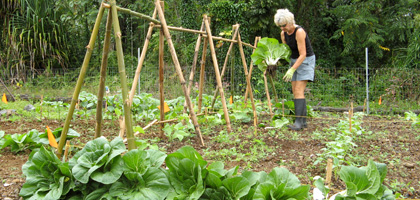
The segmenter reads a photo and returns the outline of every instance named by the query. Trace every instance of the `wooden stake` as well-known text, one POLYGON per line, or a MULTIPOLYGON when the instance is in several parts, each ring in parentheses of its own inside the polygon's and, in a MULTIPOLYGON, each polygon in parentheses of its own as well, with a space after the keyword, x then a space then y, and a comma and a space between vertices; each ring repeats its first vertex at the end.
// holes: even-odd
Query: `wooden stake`
MULTIPOLYGON (((227 64, 229 59, 228 59, 231 53, 234 43, 231 43, 227 52, 224 63, 222 68, 221 77, 223 79, 227 64)), ((237 24, 235 25, 233 25, 232 30, 234 33, 232 37, 232 40, 235 40, 237 36, 239 28, 239 25, 237 24)), ((215 91, 213 99, 211 104, 211 108, 214 108, 215 101, 216 101, 219 89, 217 86, 215 91)))
POLYGON ((247 65, 244 52, 242 43, 240 33, 238 33, 238 40, 239 48, 241 56, 242 63, 244 68, 246 80, 247 82, 247 86, 249 93, 249 94, 251 101, 254 117, 254 126, 257 127, 258 121, 256 111, 255 104, 252 91, 250 79, 249 72, 252 72, 252 68, 253 66, 252 64, 248 73, 247 65))
POLYGON ((112 15, 111 11, 109 11, 107 19, 105 37, 104 42, 102 59, 100 73, 100 82, 99 89, 97 97, 98 97, 97 103, 96 114, 96 121, 95 134, 94 138, 97 138, 101 136, 102 114, 103 97, 105 92, 105 87, 106 73, 108 61, 107 62, 108 57, 109 49, 111 38, 112 19, 112 15))
POLYGON ((128 151, 136 148, 133 132, 132 122, 131 109, 131 104, 129 104, 129 98, 128 93, 126 76, 125 69, 124 58, 122 44, 122 34, 120 28, 115 0, 110 0, 111 7, 112 13, 113 26, 115 37, 116 46, 117 54, 118 65, 121 82, 122 93, 124 112, 125 128, 127 133, 128 147, 128 151))
POLYGON ((202 57, 201 62, 200 72, 199 87, 199 92, 198 107, 198 111, 200 114, 202 105, 202 100, 205 78, 205 74, 206 56, 207 52, 208 40, 207 38, 204 38, 203 45, 202 57))
POLYGON ((120 128, 119 137, 124 138, 125 128, 125 118, 121 116, 120 115, 119 120, 118 118, 120 128))
MULTIPOLYGON (((254 41, 254 48, 252 52, 253 53, 254 53, 258 43, 261 38, 262 37, 256 37, 254 41)), ((246 87, 245 97, 244 101, 246 105, 247 104, 247 100, 249 91, 248 92, 248 87, 246 87)), ((250 65, 250 69, 254 68, 253 67, 253 62, 251 58, 250 65)), ((252 75, 251 71, 248 75, 251 80, 251 73, 252 75)), ((265 72, 264 73, 265 75, 265 72)))
POLYGON ((332 174, 333 162, 331 158, 328 158, 327 163, 327 167, 326 178, 325 182, 328 186, 329 187, 330 187, 332 176, 332 174))
POLYGON ((187 90, 185 81, 177 56, 171 37, 169 30, 167 26, 163 11, 160 5, 159 0, 156 0, 155 4, 161 23, 169 48, 175 67, 177 73, 184 93, 189 109, 191 117, 192 120, 197 134, 200 138, 202 144, 204 147, 204 141, 203 141, 197 118, 197 117, 193 109, 193 108, 190 97, 187 94, 187 90))
POLYGON ((101 20, 103 16, 104 10, 102 3, 98 13, 88 46, 86 47, 87 49, 84 59, 76 85, 73 95, 72 99, 67 116, 65 121, 60 139, 57 150, 57 154, 56 154, 58 158, 61 158, 63 152, 62 151, 65 144, 65 143, 71 120, 73 116, 74 111, 83 82, 88 66, 94 47, 95 42, 96 40, 100 25, 101 20))
POLYGON ((65 147, 64 158, 64 162, 67 162, 68 158, 68 153, 70 145, 70 141, 67 140, 65 147))
POLYGON ((226 100, 224 94, 223 88, 218 65, 217 58, 215 53, 215 49, 209 24, 206 13, 203 16, 206 28, 206 31, 209 37, 209 44, 211 52, 211 54, 214 66, 217 84, 218 84, 220 95, 223 107, 227 128, 228 133, 232 132, 231 131, 231 127, 230 123, 229 114, 227 110, 226 100))
MULTIPOLYGON (((133 81, 131 90, 129 96, 129 103, 132 104, 133 100, 133 99, 140 75, 143 65, 146 54, 150 41, 153 31, 154 24, 152 23, 150 23, 145 42, 141 53, 140 60, 139 60, 135 74, 134 80, 133 81)), ((156 18, 156 9, 155 9, 153 14, 153 18, 156 18)))
MULTIPOLYGON (((164 34, 162 28, 159 31, 159 81, 160 101, 160 119, 162 122, 165 118, 164 107, 164 83, 163 85, 164 79, 164 34)), ((162 123, 160 126, 160 134, 159 136, 160 138, 164 138, 164 134, 163 130, 164 126, 162 123)), ((160 2, 161 8, 162 6, 162 10, 164 13, 164 3, 162 2, 160 2)))
MULTIPOLYGON (((199 48, 200 48, 202 35, 200 34, 197 39, 195 48, 193 61, 190 73, 188 86, 187 91, 188 95, 190 95, 191 89, 193 84, 194 74, 195 76, 196 64, 197 64, 199 48)), ((188 112, 187 111, 187 104, 185 101, 184 106, 184 113, 188 112)), ((204 22, 203 21, 200 30, 203 30, 204 26, 204 22)), ((200 112, 199 110, 198 113, 200 112)))
POLYGON ((364 100, 363 111, 362 110, 363 114, 365 112, 366 104, 366 97, 364 100))

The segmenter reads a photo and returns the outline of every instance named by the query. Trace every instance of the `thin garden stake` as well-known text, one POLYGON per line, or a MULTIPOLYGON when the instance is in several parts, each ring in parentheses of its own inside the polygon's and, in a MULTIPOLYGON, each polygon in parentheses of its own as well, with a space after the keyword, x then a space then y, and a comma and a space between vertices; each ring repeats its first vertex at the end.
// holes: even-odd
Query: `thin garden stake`
POLYGON ((159 0, 156 0, 155 4, 161 23, 167 42, 175 67, 177 73, 184 93, 189 109, 191 117, 192 120, 197 134, 200 138, 201 143, 204 147, 204 142, 202 137, 197 118, 192 105, 190 97, 187 94, 187 90, 185 81, 177 56, 171 37, 169 30, 167 26, 163 11, 160 5, 159 0))
POLYGON ((91 35, 90 41, 87 47, 85 48, 87 49, 77 82, 76 85, 70 105, 68 114, 66 118, 60 139, 57 150, 57 154, 56 154, 58 158, 61 158, 63 152, 63 148, 65 144, 70 124, 78 98, 83 82, 89 63, 94 47, 95 42, 97 37, 100 25, 101 20, 103 16, 104 10, 103 4, 101 4, 95 23, 94 28, 91 35))
MULTIPOLYGON (((162 28, 159 31, 159 87, 160 107, 160 119, 162 122, 165 118, 164 105, 165 102, 163 101, 165 100, 164 95, 164 34, 162 28)), ((160 138, 164 138, 164 131, 163 133, 164 124, 160 124, 160 138)), ((162 2, 160 2, 162 9, 163 12, 164 10, 164 3, 162 2)))
POLYGON ((128 149, 131 150, 136 148, 135 139, 134 139, 132 123, 131 108, 131 104, 129 104, 129 98, 128 93, 126 76, 125 69, 124 58, 122 46, 122 42, 121 40, 122 36, 118 19, 116 4, 115 0, 110 1, 112 13, 113 26, 115 37, 119 73, 121 81, 122 96, 124 111, 124 117, 126 129, 128 145, 128 149))
MULTIPOLYGON (((191 90, 193 83, 193 81, 195 73, 198 57, 198 54, 201 43, 202 36, 203 35, 199 34, 197 39, 195 48, 194 52, 194 56, 192 65, 190 73, 188 86, 187 91, 188 95, 190 95, 191 90)), ((185 101, 184 106, 184 113, 188 112, 187 111, 187 104, 185 101)), ((200 30, 203 30, 204 28, 204 23, 203 21, 200 30)), ((200 112, 199 110, 198 113, 200 112)))
MULTIPOLYGON (((132 104, 135 92, 136 86, 140 76, 141 70, 143 66, 144 61, 148 47, 153 31, 154 23, 150 22, 149 27, 146 38, 141 54, 135 74, 135 75, 132 86, 129 96, 129 103, 132 104)), ((155 8, 153 15, 153 19, 157 18, 156 17, 156 10, 155 8)))
POLYGON ((199 91, 198 108, 198 112, 201 113, 202 102, 203 90, 204 86, 205 72, 206 58, 208 42, 208 38, 204 38, 203 44, 203 48, 202 55, 200 71, 199 86, 199 91))
POLYGON ((254 123, 255 129, 257 126, 258 120, 254 101, 253 94, 250 81, 251 76, 248 76, 252 71, 253 64, 251 67, 248 72, 246 60, 245 56, 241 39, 240 33, 238 33, 238 39, 239 49, 243 66, 244 67, 245 77, 247 82, 247 86, 249 93, 249 94, 251 101, 253 111, 254 119, 254 123))
POLYGON ((210 49, 215 71, 216 79, 219 89, 221 99, 223 107, 228 134, 229 133, 231 132, 231 128, 228 110, 227 109, 226 101, 222 85, 222 83, 219 70, 217 59, 215 52, 215 49, 211 32, 209 23, 206 14, 203 15, 203 16, 206 28, 206 31, 208 35, 210 49))
POLYGON ((102 113, 103 98, 105 91, 105 87, 106 73, 108 61, 109 48, 111 40, 112 18, 112 13, 113 12, 109 11, 107 19, 105 37, 104 42, 102 59, 100 73, 100 82, 98 94, 97 96, 98 98, 97 102, 96 121, 95 138, 101 137, 102 113))
MULTIPOLYGON (((258 43, 261 38, 262 37, 256 37, 254 41, 254 48, 252 54, 254 53, 258 43)), ((247 103, 248 94, 249 90, 248 92, 248 87, 246 87, 245 98, 244 103, 245 101, 245 106, 247 103)), ((251 58, 250 65, 250 69, 253 68, 253 62, 251 58)), ((249 77, 250 80, 251 78, 251 73, 252 75, 251 71, 248 75, 249 77)), ((264 73, 265 75, 265 72, 264 73)))

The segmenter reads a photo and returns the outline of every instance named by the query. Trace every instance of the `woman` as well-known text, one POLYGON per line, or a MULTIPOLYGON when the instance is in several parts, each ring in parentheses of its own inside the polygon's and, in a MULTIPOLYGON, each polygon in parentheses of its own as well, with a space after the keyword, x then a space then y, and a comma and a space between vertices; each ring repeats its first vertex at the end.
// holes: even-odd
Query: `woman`
POLYGON ((304 91, 308 82, 314 82, 315 57, 309 38, 304 29, 300 26, 295 24, 294 15, 287 9, 278 9, 273 21, 281 28, 281 36, 282 42, 288 45, 292 51, 291 58, 290 67, 284 76, 283 80, 292 82, 292 90, 294 98, 295 112, 295 124, 287 126, 293 130, 300 130, 307 127, 306 118, 307 114, 306 99, 305 101, 304 91))

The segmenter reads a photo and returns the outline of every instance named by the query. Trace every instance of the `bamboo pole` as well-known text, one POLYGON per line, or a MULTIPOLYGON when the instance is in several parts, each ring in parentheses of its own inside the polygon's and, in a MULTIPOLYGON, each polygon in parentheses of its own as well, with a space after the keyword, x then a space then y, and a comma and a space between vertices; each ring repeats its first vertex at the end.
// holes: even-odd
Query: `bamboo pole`
POLYGON ((222 85, 222 83, 219 70, 215 49, 211 32, 209 23, 206 14, 203 15, 203 16, 206 28, 206 31, 208 35, 210 49, 215 71, 216 79, 218 85, 224 113, 227 126, 227 130, 229 134, 231 132, 231 128, 229 116, 227 109, 226 101, 222 85))
MULTIPOLYGON (((142 50, 139 62, 138 63, 133 82, 131 90, 129 96, 129 103, 132 104, 135 92, 138 82, 139 77, 141 72, 146 54, 150 41, 153 31, 154 23, 150 23, 145 42, 143 47, 142 50)), ((156 9, 155 9, 153 14, 153 18, 156 18, 156 9)))
POLYGON ((105 88, 106 72, 107 69, 109 48, 111 39, 112 19, 112 14, 109 10, 107 19, 105 36, 103 50, 103 51, 100 74, 100 82, 98 94, 97 108, 96 117, 96 121, 95 138, 97 138, 101 136, 102 116, 102 109, 104 92, 105 88))
MULTIPOLYGON (((160 119, 162 122, 165 118, 164 105, 164 79, 164 34, 162 28, 159 31, 159 86, 160 106, 160 119)), ((160 132, 159 136, 160 138, 164 138, 164 131, 163 133, 164 124, 161 124, 160 127, 160 132)), ((164 6, 163 2, 160 2, 162 9, 163 13, 164 11, 164 6)))
POLYGON ((267 70, 265 70, 263 75, 265 87, 266 97, 267 95, 268 106, 270 114, 271 115, 273 115, 272 111, 271 102, 270 96, 267 83, 267 79, 266 74, 267 70))
POLYGON ((198 122, 197 117, 193 109, 190 97, 187 94, 187 89, 185 83, 185 81, 177 56, 171 37, 169 30, 167 26, 163 11, 160 5, 159 0, 156 0, 155 4, 162 26, 169 48, 175 67, 177 73, 188 105, 189 107, 191 118, 193 122, 195 129, 196 132, 199 137, 202 144, 204 147, 204 142, 201 133, 198 122))
POLYGON ((2 79, 0 77, 0 80, 2 84, 6 89, 10 95, 13 100, 14 102, 15 100, 15 98, 8 88, 4 83, 2 79))
POLYGON ((69 111, 65 121, 60 139, 57 150, 57 154, 56 154, 58 158, 61 158, 63 152, 63 148, 65 144, 70 124, 78 98, 83 82, 88 66, 94 47, 95 42, 98 34, 101 20, 103 16, 104 10, 103 4, 101 4, 95 23, 88 46, 85 48, 87 48, 83 63, 80 72, 76 85, 71 102, 69 109, 69 111))
MULTIPOLYGON (((230 59, 228 59, 230 55, 233 48, 234 43, 231 43, 227 52, 224 63, 222 68, 221 77, 222 79, 224 76, 224 75, 228 61, 230 59)), ((239 25, 237 24, 235 25, 233 25, 232 28, 234 33, 232 37, 232 40, 235 40, 237 36, 239 28, 239 25)), ((211 105, 211 108, 213 108, 217 97, 218 95, 219 88, 217 86, 216 88, 211 105)))
POLYGON ((128 93, 126 76, 125 69, 124 58, 121 38, 122 36, 118 19, 116 4, 116 0, 111 0, 110 3, 111 5, 113 25, 115 37, 118 65, 121 82, 122 93, 124 112, 124 117, 126 129, 128 144, 128 149, 131 150, 136 148, 133 132, 132 122, 131 109, 131 105, 128 100, 129 98, 128 93))
POLYGON ((249 92, 249 94, 251 101, 253 111, 254 119, 254 126, 257 127, 258 121, 257 115, 256 112, 255 104, 252 91, 250 79, 251 77, 247 75, 251 73, 252 73, 252 69, 253 65, 252 64, 248 72, 246 60, 241 39, 240 33, 238 33, 238 39, 239 49, 243 66, 244 67, 245 75, 247 83, 247 87, 249 92))
MULTIPOLYGON (((193 61, 190 73, 188 86, 187 91, 188 95, 190 95, 191 90, 195 73, 198 58, 198 54, 201 43, 202 36, 203 35, 199 34, 197 39, 194 54, 193 61)), ((187 104, 185 101, 184 106, 184 113, 188 112, 187 111, 187 104)), ((203 21, 200 30, 203 30, 204 26, 204 22, 203 21)), ((198 113, 200 112, 199 110, 198 113)))
POLYGON ((205 72, 206 58, 208 42, 208 38, 204 38, 203 45, 202 57, 200 70, 199 87, 199 91, 198 108, 198 112, 201 113, 202 102, 203 90, 204 86, 205 72))
MULTIPOLYGON (((202 38, 208 38, 209 36, 205 34, 205 31, 198 31, 196 30, 179 27, 168 26, 168 29, 171 30, 183 32, 199 34, 203 34, 202 38)), ((221 37, 213 36, 212 37, 213 40, 218 40, 233 43, 237 43, 237 40, 229 39, 221 37)), ((252 45, 247 43, 243 43, 244 46, 249 46, 247 47, 256 48, 252 45)), ((162 26, 160 25, 156 25, 155 28, 159 28, 162 26)))
MULTIPOLYGON (((261 38, 262 37, 256 37, 254 41, 254 48, 252 53, 254 53, 258 43, 261 38)), ((248 86, 246 89, 245 96, 245 100, 244 98, 245 104, 247 104, 248 92, 249 92, 248 90, 248 86)), ((250 69, 253 68, 253 62, 251 58, 250 65, 250 69)), ((249 76, 250 79, 251 77, 251 73, 252 75, 251 71, 248 76, 249 76)), ((264 73, 265 75, 265 72, 264 73)))
MULTIPOLYGON (((160 22, 153 17, 148 16, 144 14, 133 11, 129 9, 118 7, 120 6, 116 6, 117 10, 118 11, 138 17, 149 21, 150 22, 157 24, 160 24, 160 22)), ((111 8, 111 5, 109 4, 103 3, 105 8, 111 8)))

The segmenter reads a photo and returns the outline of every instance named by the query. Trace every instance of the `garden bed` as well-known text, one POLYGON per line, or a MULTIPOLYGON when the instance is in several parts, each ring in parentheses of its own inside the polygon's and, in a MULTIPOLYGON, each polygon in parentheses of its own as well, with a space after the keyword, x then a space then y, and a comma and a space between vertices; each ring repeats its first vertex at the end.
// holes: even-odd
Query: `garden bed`
MULTIPOLYGON (((285 167, 298 177, 303 184, 313 184, 313 177, 318 176, 325 177, 325 171, 326 161, 321 161, 315 165, 328 141, 328 128, 336 125, 344 116, 327 114, 309 120, 309 128, 299 132, 292 132, 285 129, 266 129, 260 126, 255 133, 251 123, 233 123, 233 133, 227 134, 224 126, 207 126, 202 123, 201 128, 206 146, 201 146, 198 137, 187 137, 182 142, 176 139, 172 141, 165 139, 157 139, 159 134, 159 126, 154 126, 147 130, 145 134, 140 134, 139 138, 158 146, 160 150, 169 154, 186 145, 192 145, 208 162, 223 161, 227 169, 238 165, 240 170, 264 171, 269 172, 275 167, 281 166, 285 167)), ((365 166, 369 159, 387 164, 388 172, 384 183, 396 193, 401 193, 402 196, 412 198, 420 198, 420 144, 419 140, 420 134, 418 129, 412 127, 410 122, 398 117, 364 116, 362 125, 364 129, 364 134, 353 137, 353 142, 357 145, 348 155, 346 160, 365 166)), ((26 150, 15 154, 7 148, 2 150, 0 158, 0 178, 2 182, 0 189, 1 199, 19 199, 18 194, 25 179, 22 174, 21 167, 27 161, 30 151, 26 150)), ((46 125, 54 129, 62 126, 62 121, 53 120, 23 121, 18 122, 0 121, 0 129, 7 134, 25 133, 32 129, 44 130, 46 125)), ((82 135, 71 142, 76 145, 82 145, 93 139, 95 121, 77 120, 72 123, 71 127, 82 135)), ((104 124, 103 134, 110 140, 118 134, 119 130, 118 122, 106 120, 104 124)), ((345 186, 333 172, 332 188, 338 190, 344 189, 345 186)), ((147 124, 136 124, 143 127, 147 124)))

